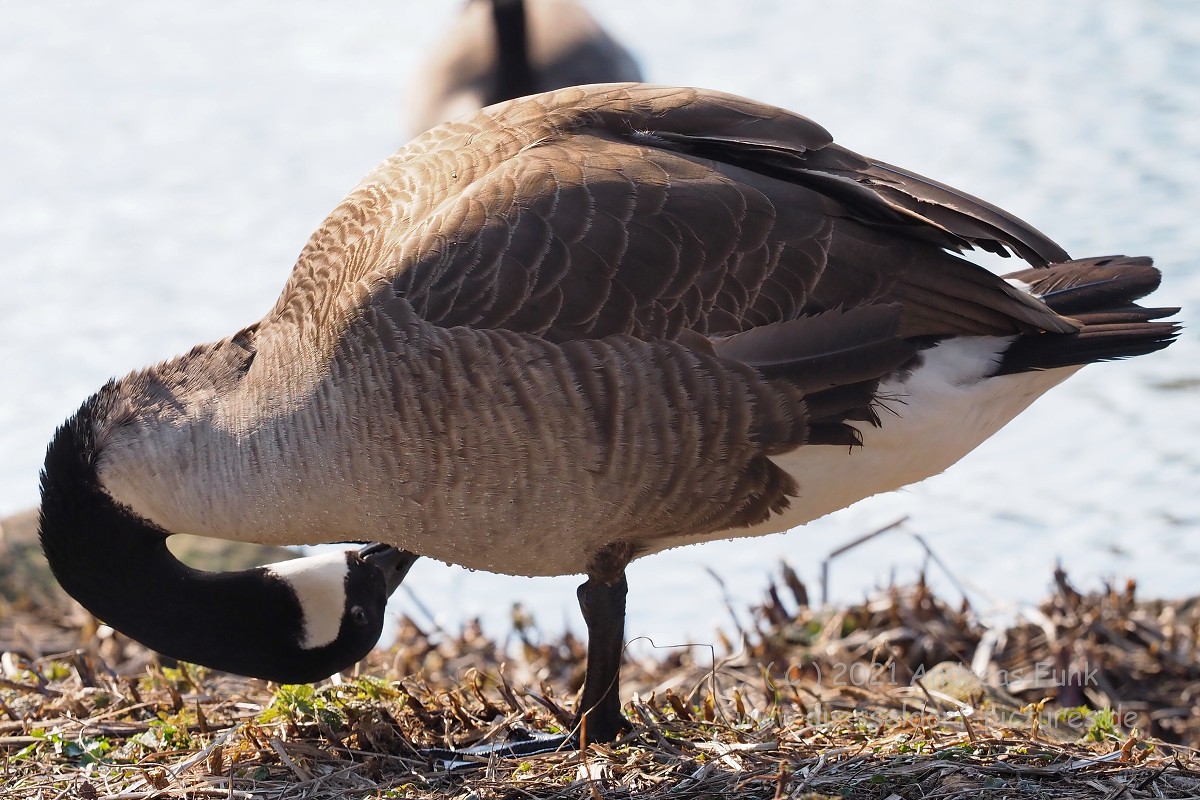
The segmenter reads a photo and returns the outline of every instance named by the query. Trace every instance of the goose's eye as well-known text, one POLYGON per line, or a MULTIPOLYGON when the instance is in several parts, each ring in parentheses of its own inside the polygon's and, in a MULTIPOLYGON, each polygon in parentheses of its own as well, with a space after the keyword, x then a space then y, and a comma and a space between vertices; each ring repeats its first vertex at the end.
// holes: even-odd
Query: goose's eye
POLYGON ((354 623, 361 626, 365 626, 368 622, 368 616, 364 608, 356 605, 350 609, 350 614, 354 623))

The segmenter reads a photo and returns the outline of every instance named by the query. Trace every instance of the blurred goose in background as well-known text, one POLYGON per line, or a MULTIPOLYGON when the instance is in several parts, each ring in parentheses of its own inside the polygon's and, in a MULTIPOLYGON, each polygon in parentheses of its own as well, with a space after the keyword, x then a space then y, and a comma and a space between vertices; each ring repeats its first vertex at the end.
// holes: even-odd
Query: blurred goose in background
POLYGON ((640 69, 630 54, 602 28, 582 5, 571 0, 468 0, 448 31, 436 45, 412 83, 410 110, 411 130, 414 135, 445 121, 454 119, 500 101, 575 85, 643 80, 640 69))
POLYGON ((360 657, 366 631, 353 610, 382 592, 347 575, 336 598, 312 599, 303 579, 271 572, 196 574, 176 562, 163 543, 174 532, 268 543, 309 544, 366 538, 471 569, 526 576, 584 574, 578 597, 588 631, 588 669, 578 708, 589 740, 613 740, 623 729, 618 678, 623 645, 627 563, 669 547, 787 530, 865 498, 944 471, 1084 364, 1145 354, 1166 347, 1178 332, 1168 309, 1137 305, 1160 281, 1149 259, 1117 256, 1077 260, 1023 221, 964 192, 839 147, 816 122, 778 108, 710 90, 610 84, 566 89, 506 103, 426 132, 383 163, 338 206, 310 239, 275 305, 265 317, 230 336, 105 384, 53 436, 42 477, 41 541, 57 579, 79 602, 117 629, 175 657, 278 680, 302 682, 360 657), (1021 257, 1030 267, 1003 278, 959 256, 972 248, 1021 257), (320 626, 287 626, 312 608, 334 609, 320 626))

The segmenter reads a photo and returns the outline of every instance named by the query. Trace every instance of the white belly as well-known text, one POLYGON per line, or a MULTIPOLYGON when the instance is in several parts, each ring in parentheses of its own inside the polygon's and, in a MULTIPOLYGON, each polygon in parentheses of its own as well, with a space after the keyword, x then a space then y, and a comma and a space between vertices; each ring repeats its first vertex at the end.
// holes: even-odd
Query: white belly
POLYGON ((795 479, 800 492, 785 511, 756 526, 697 537, 655 542, 654 551, 698 541, 765 535, 789 530, 876 494, 907 486, 944 471, 1003 427, 1041 395, 1080 369, 1076 367, 989 377, 1011 338, 974 337, 946 341, 927 351, 922 366, 905 378, 883 383, 879 394, 886 399, 879 414, 882 424, 878 429, 866 423, 851 423, 862 433, 862 447, 805 446, 771 459, 795 479))

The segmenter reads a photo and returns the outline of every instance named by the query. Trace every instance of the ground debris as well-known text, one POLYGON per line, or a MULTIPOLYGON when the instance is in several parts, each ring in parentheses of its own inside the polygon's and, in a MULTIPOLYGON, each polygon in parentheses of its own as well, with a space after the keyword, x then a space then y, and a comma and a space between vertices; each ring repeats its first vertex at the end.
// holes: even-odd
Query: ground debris
POLYGON ((427 755, 426 748, 461 747, 505 737, 516 729, 557 733, 567 723, 582 676, 584 644, 570 634, 549 639, 524 615, 507 650, 472 623, 455 632, 427 631, 404 619, 393 649, 376 652, 354 672, 315 686, 281 686, 167 662, 78 613, 47 619, 30 609, 5 608, 0 615, 0 743, 5 771, 0 797, 169 798, 587 798, 916 798, 1171 798, 1200 796, 1200 673, 1197 645, 1200 603, 1137 600, 1133 585, 1082 594, 1060 573, 1053 596, 1001 629, 986 626, 969 609, 941 601, 922 583, 885 589, 859 605, 813 609, 796 574, 785 568, 781 582, 749 616, 754 626, 715 659, 707 649, 673 651, 667 659, 631 658, 622 675, 632 733, 614 745, 486 763, 453 772, 427 755))

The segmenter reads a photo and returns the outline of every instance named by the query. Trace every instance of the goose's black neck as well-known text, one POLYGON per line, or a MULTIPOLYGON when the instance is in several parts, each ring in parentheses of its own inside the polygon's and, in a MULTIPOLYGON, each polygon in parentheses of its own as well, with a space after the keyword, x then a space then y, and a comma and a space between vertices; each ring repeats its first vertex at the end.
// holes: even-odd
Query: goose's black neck
POLYGON ((528 24, 523 0, 493 0, 493 17, 496 30, 497 60, 496 82, 491 95, 486 99, 488 104, 531 94, 535 91, 533 71, 531 66, 528 45, 528 24))
POLYGON ((99 458, 95 421, 103 417, 106 393, 112 384, 90 399, 57 432, 48 449, 41 482, 40 539, 52 571, 65 590, 93 614, 122 633, 166 655, 218 669, 283 682, 317 681, 363 657, 378 638, 378 629, 365 645, 336 641, 329 646, 307 650, 301 647, 303 618, 296 595, 286 583, 262 568, 220 573, 197 571, 177 560, 166 547, 167 532, 116 503, 101 487, 97 469, 99 458))

